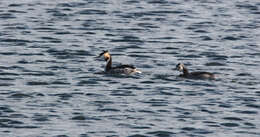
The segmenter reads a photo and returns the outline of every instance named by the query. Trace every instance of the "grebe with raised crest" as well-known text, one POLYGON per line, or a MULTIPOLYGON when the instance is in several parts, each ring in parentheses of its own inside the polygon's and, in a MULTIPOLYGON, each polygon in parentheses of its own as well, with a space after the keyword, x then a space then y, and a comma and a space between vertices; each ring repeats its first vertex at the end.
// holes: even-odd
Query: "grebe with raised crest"
POLYGON ((112 67, 112 58, 109 52, 107 50, 105 51, 104 51, 101 53, 100 54, 98 57, 104 56, 104 58, 107 63, 105 68, 105 72, 111 74, 125 74, 129 75, 130 74, 141 73, 141 71, 137 70, 136 67, 135 67, 132 65, 121 65, 114 67, 112 67))

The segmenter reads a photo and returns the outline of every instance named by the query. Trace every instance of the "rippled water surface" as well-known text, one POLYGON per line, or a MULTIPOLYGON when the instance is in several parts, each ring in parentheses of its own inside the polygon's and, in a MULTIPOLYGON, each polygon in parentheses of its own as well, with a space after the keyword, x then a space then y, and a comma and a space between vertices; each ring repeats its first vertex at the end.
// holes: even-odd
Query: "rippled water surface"
POLYGON ((0 0, 0 136, 10 137, 21 136, 31 137, 40 136, 77 136, 82 137, 95 136, 127 136, 132 137, 155 136, 165 137, 170 136, 260 136, 260 32, 260 2, 256 0, 232 0, 228 1, 212 0, 119 0, 0 0), (104 50, 109 50, 113 57, 113 64, 133 64, 144 73, 131 76, 120 76, 100 74, 104 69, 105 61, 94 58, 104 50), (192 71, 198 70, 211 72, 217 74, 217 80, 194 80, 179 78, 179 72, 173 70, 179 62, 183 63, 192 71))

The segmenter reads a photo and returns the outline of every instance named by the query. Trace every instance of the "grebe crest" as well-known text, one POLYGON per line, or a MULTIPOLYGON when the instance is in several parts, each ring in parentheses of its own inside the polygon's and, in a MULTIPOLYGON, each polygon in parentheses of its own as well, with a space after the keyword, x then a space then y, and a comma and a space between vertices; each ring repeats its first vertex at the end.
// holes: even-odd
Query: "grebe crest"
POLYGON ((183 72, 183 74, 178 75, 181 77, 193 79, 215 79, 215 75, 213 73, 205 72, 189 72, 188 69, 183 65, 185 64, 180 63, 176 65, 176 70, 181 71, 179 72, 183 72))
POLYGON ((112 58, 109 52, 107 51, 109 50, 105 50, 101 53, 100 53, 99 57, 103 56, 106 62, 107 62, 105 70, 106 73, 115 74, 129 74, 140 73, 142 72, 138 70, 132 65, 127 65, 123 64, 122 66, 122 64, 118 66, 114 67, 112 67, 112 58))

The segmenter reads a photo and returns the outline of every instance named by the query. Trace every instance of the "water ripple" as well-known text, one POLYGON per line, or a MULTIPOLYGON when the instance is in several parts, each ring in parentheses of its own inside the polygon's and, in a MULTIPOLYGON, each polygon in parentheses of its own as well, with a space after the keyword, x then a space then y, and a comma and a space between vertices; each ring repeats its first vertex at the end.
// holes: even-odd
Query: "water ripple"
POLYGON ((0 30, 0 102, 0 136, 78 136, 82 137, 91 136, 127 136, 132 137, 157 136, 259 136, 259 99, 260 95, 259 50, 259 7, 260 3, 256 0, 222 1, 213 1, 201 0, 189 2, 185 1, 154 0, 140 1, 135 0, 113 1, 103 1, 99 0, 91 1, 82 0, 78 1, 19 1, 15 2, 3 0, 0 3, 0 30), (144 73, 132 76, 122 75, 109 75, 104 73, 105 63, 104 58, 95 58, 103 50, 110 50, 113 60, 113 65, 124 64, 133 64, 144 73), (177 77, 181 73, 173 70, 179 62, 186 64, 190 71, 203 71, 212 72, 217 75, 217 80, 196 80, 177 77))

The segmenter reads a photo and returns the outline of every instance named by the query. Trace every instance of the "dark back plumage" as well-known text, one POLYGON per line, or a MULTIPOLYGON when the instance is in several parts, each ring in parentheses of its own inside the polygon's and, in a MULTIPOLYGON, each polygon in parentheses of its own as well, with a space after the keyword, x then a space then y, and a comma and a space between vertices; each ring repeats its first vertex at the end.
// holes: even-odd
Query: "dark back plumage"
POLYGON ((126 64, 121 64, 118 66, 112 68, 115 69, 120 69, 127 68, 136 69, 136 67, 132 65, 126 64))

